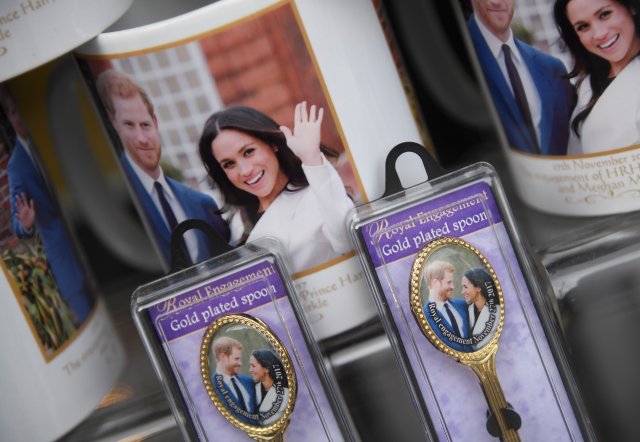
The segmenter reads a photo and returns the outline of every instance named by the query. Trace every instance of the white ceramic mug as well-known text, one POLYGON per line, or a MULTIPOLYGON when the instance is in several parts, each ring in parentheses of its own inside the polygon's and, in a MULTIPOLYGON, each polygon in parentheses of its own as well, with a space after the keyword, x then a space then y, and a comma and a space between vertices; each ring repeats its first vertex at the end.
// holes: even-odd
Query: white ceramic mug
POLYGON ((108 27, 129 8, 133 0, 8 0, 0 4, 0 82, 4 81, 49 61, 84 43, 108 27))
POLYGON ((83 261, 59 204, 57 193, 41 160, 39 151, 6 85, 0 85, 0 180, 3 190, 0 195, 3 215, 0 220, 0 351, 7 356, 0 360, 0 389, 9 399, 0 404, 0 425, 3 429, 3 439, 13 441, 29 440, 40 441, 54 440, 70 430, 91 412, 115 382, 124 364, 124 352, 105 305, 98 295, 94 282, 83 261))
MULTIPOLYGON (((198 144, 206 120, 214 113, 239 105, 250 107, 292 129, 296 103, 306 101, 324 108, 321 137, 335 155, 327 169, 342 181, 337 187, 343 189, 334 195, 337 202, 346 187, 352 205, 380 196, 384 188, 382 173, 387 152, 399 142, 421 140, 403 85, 373 5, 366 0, 348 2, 301 0, 273 1, 228 0, 204 7, 171 19, 135 28, 103 33, 74 52, 125 169, 136 162, 123 132, 118 130, 118 109, 100 96, 101 83, 109 71, 124 75, 145 91, 154 106, 154 114, 147 108, 147 117, 159 133, 163 163, 181 175, 181 184, 188 182, 200 193, 209 194, 223 211, 229 209, 214 183, 210 183, 198 152, 198 144)), ((296 287, 318 339, 331 337, 372 319, 376 313, 359 265, 351 250, 344 219, 334 219, 344 239, 340 245, 345 250, 328 252, 317 263, 312 260, 316 237, 293 238, 299 226, 305 227, 305 220, 288 228, 285 224, 298 213, 281 210, 276 230, 265 227, 267 218, 278 219, 266 209, 257 225, 263 235, 280 239, 289 255, 296 287)), ((139 191, 140 170, 134 176, 128 171, 130 184, 151 232, 165 221, 156 203, 155 209, 139 191)), ((408 167, 403 175, 410 184, 424 179, 424 170, 408 167)), ((223 214, 231 231, 231 245, 238 238, 236 219, 227 211, 223 214)), ((244 231, 251 238, 251 227, 244 231)))
MULTIPOLYGON (((634 9, 613 1, 621 20, 629 31, 629 39, 618 42, 615 49, 607 50, 581 42, 584 35, 570 24, 585 19, 575 10, 556 2, 560 22, 556 23, 554 8, 528 8, 521 2, 511 2, 504 12, 503 23, 493 20, 481 3, 471 2, 473 6, 460 14, 462 31, 467 37, 478 73, 484 81, 486 96, 492 108, 494 120, 500 129, 505 153, 521 200, 539 211, 564 216, 599 216, 640 210, 640 186, 638 161, 640 157, 640 90, 636 81, 640 68, 640 62, 635 45, 640 38, 640 30, 634 9), (506 53, 503 42, 510 48, 506 53)), ((587 15, 594 11, 582 11, 587 15)))

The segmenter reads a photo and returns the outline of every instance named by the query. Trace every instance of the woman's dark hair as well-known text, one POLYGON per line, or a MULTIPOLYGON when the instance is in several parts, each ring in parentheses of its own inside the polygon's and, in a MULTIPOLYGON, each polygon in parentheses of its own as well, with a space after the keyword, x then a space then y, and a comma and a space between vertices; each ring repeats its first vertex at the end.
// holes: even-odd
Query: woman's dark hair
MULTIPOLYGON (((554 7, 554 16, 557 28, 563 40, 572 54, 574 61, 574 66, 568 77, 578 79, 578 86, 588 75, 592 91, 592 96, 585 108, 577 114, 571 125, 573 131, 577 136, 579 127, 588 116, 598 99, 609 84, 610 65, 608 61, 590 52, 582 45, 576 31, 567 16, 567 7, 570 0, 556 0, 554 7)), ((634 23, 636 34, 640 36, 640 15, 635 13, 640 10, 640 2, 636 0, 615 0, 630 12, 634 23)))
POLYGON ((496 304, 499 302, 499 298, 495 289, 495 285, 493 280, 491 276, 485 269, 481 268, 472 268, 464 272, 464 276, 476 287, 481 288, 480 293, 487 302, 490 296, 489 289, 490 287, 492 290, 492 295, 495 300, 496 304))
POLYGON ((225 172, 213 156, 212 143, 217 136, 225 129, 237 130, 252 136, 266 143, 274 148, 280 167, 288 178, 288 185, 298 189, 308 186, 308 182, 302 168, 300 159, 296 156, 286 144, 286 140, 277 123, 265 114, 252 108, 239 106, 229 108, 212 114, 206 122, 199 141, 199 154, 210 177, 217 183, 225 198, 226 203, 244 206, 257 211, 258 205, 258 199, 253 195, 234 186, 227 177, 225 172))
POLYGON ((275 374, 278 370, 282 375, 280 385, 284 388, 288 388, 288 380, 281 361, 272 350, 266 349, 260 349, 252 352, 252 355, 263 368, 268 369, 270 377, 275 382, 276 381, 275 374))

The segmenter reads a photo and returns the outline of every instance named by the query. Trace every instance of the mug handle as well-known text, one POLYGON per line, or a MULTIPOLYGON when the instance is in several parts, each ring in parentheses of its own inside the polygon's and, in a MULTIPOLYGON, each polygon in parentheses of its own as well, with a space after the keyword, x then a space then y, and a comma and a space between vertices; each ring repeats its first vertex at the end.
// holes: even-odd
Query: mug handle
MULTIPOLYGON (((83 94, 87 94, 74 61, 70 56, 64 56, 57 63, 48 79, 46 102, 48 123, 53 146, 62 171, 74 197, 78 201, 81 212, 98 237, 113 254, 132 266, 141 270, 152 272, 163 272, 162 264, 145 230, 129 209, 126 198, 119 198, 112 185, 108 183, 106 175, 90 147, 90 137, 102 136, 102 134, 89 133, 83 121, 86 110, 82 108, 83 94)), ((124 186, 124 176, 120 170, 121 181, 124 186)))
POLYGON ((458 50, 451 42, 445 26, 453 26, 464 34, 465 23, 461 19, 462 14, 455 2, 449 7, 451 16, 445 14, 448 21, 443 23, 435 1, 411 0, 401 2, 384 0, 385 7, 396 26, 399 41, 404 49, 404 54, 414 71, 413 82, 428 91, 441 110, 453 118, 473 128, 491 127, 492 123, 491 119, 485 110, 485 102, 471 73, 465 69, 458 50), (433 65, 436 59, 439 67, 435 70, 433 65))

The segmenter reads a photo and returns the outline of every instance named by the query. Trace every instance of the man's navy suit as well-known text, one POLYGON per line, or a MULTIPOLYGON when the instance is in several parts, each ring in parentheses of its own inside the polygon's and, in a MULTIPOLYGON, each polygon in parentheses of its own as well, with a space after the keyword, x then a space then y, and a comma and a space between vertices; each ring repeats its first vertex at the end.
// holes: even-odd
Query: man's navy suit
MULTIPOLYGON (((169 177, 165 177, 167 182, 184 211, 186 219, 200 219, 210 224, 220 235, 225 241, 229 241, 229 229, 225 222, 220 215, 215 201, 209 196, 193 189, 174 180, 169 177)), ((163 217, 148 192, 143 185, 123 152, 120 157, 123 168, 142 208, 147 217, 154 236, 166 263, 170 263, 170 237, 171 233, 165 222, 163 217)), ((212 257, 207 245, 207 236, 199 230, 193 230, 197 237, 198 250, 197 263, 212 257)))
MULTIPOLYGON (((239 406, 239 399, 232 385, 227 384, 224 380, 222 375, 218 373, 214 373, 212 377, 212 381, 214 388, 219 398, 228 410, 232 412, 236 418, 246 423, 256 425, 256 421, 250 418, 237 413, 236 411, 229 407, 225 400, 225 393, 229 395, 234 402, 239 406), (220 387, 222 386, 225 391, 220 387)), ((249 397, 243 399, 247 408, 247 412, 252 414, 256 412, 255 383, 248 375, 237 374, 235 377, 248 393, 249 397)))
POLYGON ((548 155, 566 155, 571 115, 576 101, 576 93, 567 76, 566 69, 560 60, 544 53, 514 38, 515 43, 531 75, 541 101, 540 142, 540 152, 536 147, 536 142, 532 137, 520 112, 513 94, 495 58, 485 40, 473 15, 468 22, 469 31, 487 83, 507 136, 510 146, 524 152, 548 155))
MULTIPOLYGON (((445 337, 435 320, 432 317, 429 310, 429 306, 435 304, 434 302, 428 302, 423 309, 428 322, 434 332, 439 339, 454 350, 465 352, 469 352, 472 351, 469 345, 454 342, 445 337)), ((463 334, 467 333, 469 321, 468 308, 466 302, 462 299, 449 299, 449 302, 460 315, 462 319, 462 324, 458 324, 464 339, 469 337, 463 334)), ((434 306, 435 313, 448 330, 454 332, 452 325, 446 313, 441 312, 434 306)))

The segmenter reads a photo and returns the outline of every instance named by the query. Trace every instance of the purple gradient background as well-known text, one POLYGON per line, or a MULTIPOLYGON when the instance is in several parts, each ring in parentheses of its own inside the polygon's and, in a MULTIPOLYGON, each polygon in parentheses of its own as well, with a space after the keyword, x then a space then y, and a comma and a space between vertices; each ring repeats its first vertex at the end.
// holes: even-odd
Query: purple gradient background
MULTIPOLYGON (((216 305, 221 301, 228 300, 234 296, 238 298, 243 295, 265 287, 272 284, 279 289, 274 295, 277 301, 242 310, 244 312, 264 321, 286 348, 292 359, 298 382, 298 390, 295 407, 290 417, 290 423, 285 433, 285 440, 342 440, 342 435, 303 337, 289 299, 284 294, 282 282, 274 268, 272 277, 258 279, 223 295, 219 295, 203 301, 201 304, 157 317, 156 328, 161 335, 162 327, 158 324, 174 316, 183 317, 186 311, 200 311, 210 303, 216 305)), ((209 397, 202 380, 200 369, 200 348, 206 328, 217 316, 206 324, 202 322, 189 333, 166 342, 162 345, 169 358, 186 402, 192 406, 191 413, 200 429, 209 440, 227 441, 232 440, 251 440, 246 434, 224 419, 209 397)), ((264 260, 261 264, 239 272, 233 276, 254 272, 258 267, 264 267, 264 260)), ((211 284, 215 278, 200 285, 200 287, 211 284)))
MULTIPOLYGON (((491 227, 484 227, 461 237, 481 251, 493 267, 502 286, 505 303, 505 322, 496 359, 497 372, 505 396, 522 418, 522 428, 518 431, 522 440, 566 441, 583 439, 560 376, 503 223, 499 222, 491 227)), ((418 393, 423 397, 438 437, 442 440, 467 441, 497 441, 486 432, 485 424, 487 404, 476 376, 471 370, 441 353, 430 344, 418 326, 410 310, 409 293, 409 279, 417 248, 409 254, 390 256, 386 265, 380 265, 376 271, 402 342, 417 382, 418 393)), ((452 202, 452 197, 416 205, 412 211, 403 210, 401 218, 396 213, 393 223, 406 218, 410 214, 435 208, 440 204, 452 202)), ((479 188, 476 184, 454 194, 455 199, 477 194, 479 188)), ((488 202, 494 219, 500 219, 493 200, 488 202)), ((369 242, 369 253, 376 254, 374 246, 369 242)), ((482 205, 476 205, 474 211, 483 210, 482 205)), ((487 194, 493 199, 490 188, 483 184, 488 190, 487 194)), ((416 235, 414 230, 409 236, 416 235)))

